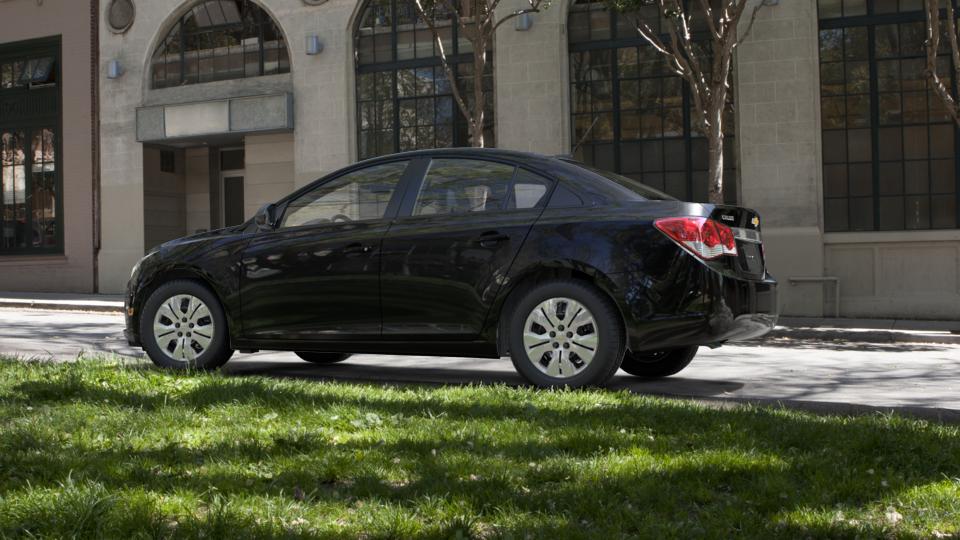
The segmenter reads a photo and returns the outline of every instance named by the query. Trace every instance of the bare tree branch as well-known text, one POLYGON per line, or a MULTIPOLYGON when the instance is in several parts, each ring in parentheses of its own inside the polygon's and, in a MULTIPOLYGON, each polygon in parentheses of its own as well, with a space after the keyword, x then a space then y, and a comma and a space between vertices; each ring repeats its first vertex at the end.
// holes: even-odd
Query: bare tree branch
POLYGON ((713 11, 709 0, 698 0, 708 24, 709 31, 714 39, 720 39, 721 35, 718 31, 717 26, 714 20, 713 11))
MULTIPOLYGON (((747 26, 743 33, 733 45, 734 49, 742 42, 746 41, 751 33, 761 8, 763 7, 766 0, 761 0, 754 8, 753 10, 747 26)), ((746 0, 743 0, 745 8, 746 0)))
POLYGON ((638 17, 636 26, 639 34, 659 53, 667 60, 673 72, 686 81, 693 101, 693 112, 698 123, 707 135, 709 151, 709 181, 710 201, 718 204, 723 202, 723 146, 724 142, 723 117, 728 98, 734 50, 751 32, 760 10, 764 4, 762 0, 753 9, 746 28, 738 35, 739 28, 748 0, 723 0, 719 9, 715 9, 709 0, 696 0, 700 15, 704 17, 713 56, 708 64, 702 61, 705 57, 703 46, 695 40, 692 30, 693 14, 685 0, 656 0, 660 17, 663 21, 661 36, 657 35, 645 21, 638 17))
MULTIPOLYGON (((926 73, 936 93, 947 109, 954 122, 960 125, 960 107, 947 84, 941 77, 939 73, 938 58, 941 38, 940 34, 941 28, 940 8, 936 0, 925 0, 925 7, 927 28, 926 51, 926 73)), ((954 72, 954 81, 960 74, 960 44, 959 46, 955 13, 952 2, 947 1, 946 6, 946 30, 953 60, 954 72)))
MULTIPOLYGON (((458 106, 461 112, 468 121, 472 123, 472 115, 459 90, 456 76, 449 64, 446 52, 443 43, 442 37, 435 24, 432 14, 428 14, 423 4, 423 0, 414 0, 415 5, 419 14, 433 34, 434 40, 438 48, 440 55, 442 67, 449 82, 454 99, 458 106)), ((455 12, 451 12, 459 19, 459 15, 455 12)))

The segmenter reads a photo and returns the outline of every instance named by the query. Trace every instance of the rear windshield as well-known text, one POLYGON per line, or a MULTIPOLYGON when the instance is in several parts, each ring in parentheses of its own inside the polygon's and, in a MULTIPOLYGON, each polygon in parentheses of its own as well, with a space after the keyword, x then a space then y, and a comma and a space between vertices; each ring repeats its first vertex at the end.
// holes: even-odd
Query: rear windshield
POLYGON ((638 181, 615 173, 599 169, 574 160, 564 159, 562 161, 595 174, 591 175, 612 191, 611 195, 617 198, 630 200, 640 198, 646 200, 678 200, 665 193, 645 185, 638 181))

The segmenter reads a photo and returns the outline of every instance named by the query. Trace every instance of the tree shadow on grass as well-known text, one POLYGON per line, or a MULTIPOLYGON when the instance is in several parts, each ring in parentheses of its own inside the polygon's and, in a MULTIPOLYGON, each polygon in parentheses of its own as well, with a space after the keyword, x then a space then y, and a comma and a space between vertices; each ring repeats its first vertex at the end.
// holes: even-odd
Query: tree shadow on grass
MULTIPOLYGON (((960 475, 960 438, 952 428, 932 428, 924 423, 875 416, 855 419, 814 416, 771 409, 718 410, 621 394, 596 395, 599 401, 558 398, 593 397, 589 392, 554 393, 493 387, 496 400, 474 388, 448 389, 456 395, 438 400, 425 388, 408 388, 385 396, 380 385, 327 385, 254 378, 198 377, 196 386, 168 394, 139 384, 134 370, 131 385, 106 384, 76 368, 62 367, 47 377, 26 379, 0 395, 3 404, 68 409, 77 405, 102 405, 126 412, 114 422, 84 418, 69 447, 51 424, 0 424, 0 497, 12 497, 23 489, 57 488, 65 478, 96 483, 112 494, 141 489, 160 494, 187 492, 204 499, 212 491, 242 500, 276 499, 305 507, 392 505, 417 517, 438 498, 456 505, 481 522, 498 522, 505 513, 522 517, 499 526, 497 532, 521 537, 529 531, 540 537, 645 536, 879 536, 892 532, 882 521, 822 523, 787 519, 791 513, 809 511, 869 512, 877 503, 960 475), (191 446, 175 438, 143 447, 113 437, 120 432, 150 432, 152 415, 173 411, 184 415, 184 430, 204 430, 196 419, 222 406, 235 407, 248 416, 231 419, 233 432, 191 446), (263 411, 278 415, 265 422, 263 411)), ((273 536, 275 531, 231 514, 229 528, 239 536, 273 536)), ((29 521, 32 532, 53 534, 41 520, 29 521)), ((0 537, 9 532, 0 509, 0 537)))

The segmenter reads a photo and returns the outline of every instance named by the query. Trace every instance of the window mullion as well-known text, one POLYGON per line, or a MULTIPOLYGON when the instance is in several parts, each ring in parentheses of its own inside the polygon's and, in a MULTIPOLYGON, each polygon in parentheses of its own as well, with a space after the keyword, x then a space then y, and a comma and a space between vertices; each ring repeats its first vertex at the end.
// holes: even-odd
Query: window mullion
MULTIPOLYGON (((24 194, 23 198, 25 214, 24 243, 25 249, 30 250, 34 249, 33 242, 33 214, 32 210, 33 200, 33 163, 34 155, 32 146, 35 127, 24 128, 25 141, 23 141, 24 155, 24 194)), ((14 189, 16 189, 15 181, 14 183, 14 189)))
POLYGON ((879 144, 879 94, 875 45, 875 26, 871 25, 867 27, 868 62, 869 74, 870 109, 871 152, 873 196, 873 230, 879 230, 880 220, 880 177, 879 144))
POLYGON ((619 49, 612 49, 611 52, 611 94, 613 105, 613 153, 615 170, 618 174, 622 172, 621 154, 620 150, 621 142, 621 113, 620 90, 619 61, 618 63, 619 49))

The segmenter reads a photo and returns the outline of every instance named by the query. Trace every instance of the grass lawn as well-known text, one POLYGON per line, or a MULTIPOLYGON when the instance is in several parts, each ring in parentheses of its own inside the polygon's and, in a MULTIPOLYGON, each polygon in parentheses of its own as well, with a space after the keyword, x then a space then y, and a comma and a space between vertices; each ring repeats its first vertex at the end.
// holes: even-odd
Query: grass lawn
POLYGON ((880 537, 929 538, 960 537, 960 427, 891 416, 827 416, 755 406, 721 411, 691 402, 604 391, 552 392, 502 386, 436 387, 371 385, 198 374, 172 375, 135 363, 92 361, 58 365, 0 360, 0 537, 222 537, 503 538, 880 537))

